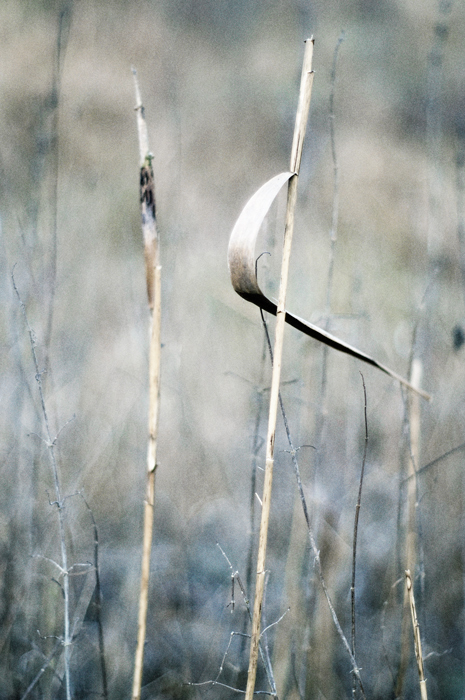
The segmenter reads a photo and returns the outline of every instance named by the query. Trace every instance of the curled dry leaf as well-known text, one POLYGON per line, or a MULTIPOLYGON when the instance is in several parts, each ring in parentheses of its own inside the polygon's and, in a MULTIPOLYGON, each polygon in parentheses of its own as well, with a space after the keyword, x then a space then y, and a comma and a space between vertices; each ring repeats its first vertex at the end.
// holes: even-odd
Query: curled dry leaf
MULTIPOLYGON (((251 198, 247 203, 238 218, 231 234, 228 250, 228 261, 232 284, 236 292, 243 298, 275 316, 277 312, 277 305, 263 294, 259 286, 256 274, 256 265, 255 246, 257 237, 262 224, 273 202, 284 184, 295 174, 291 172, 283 172, 266 182, 251 198)), ((288 324, 305 334, 341 352, 345 353, 379 369, 416 393, 429 400, 431 399, 430 395, 415 386, 390 369, 366 354, 313 324, 302 319, 297 316, 286 311, 285 319, 288 324)))

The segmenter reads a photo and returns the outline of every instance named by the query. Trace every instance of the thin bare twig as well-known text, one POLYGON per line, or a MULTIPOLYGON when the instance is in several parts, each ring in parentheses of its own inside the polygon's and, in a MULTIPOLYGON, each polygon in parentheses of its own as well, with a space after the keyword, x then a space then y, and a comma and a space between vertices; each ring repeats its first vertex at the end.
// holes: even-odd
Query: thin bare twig
POLYGON ((70 653, 71 637, 70 633, 69 592, 69 574, 65 529, 65 519, 64 500, 62 494, 55 451, 56 441, 52 439, 48 414, 45 402, 42 381, 42 372, 39 366, 36 350, 36 341, 34 332, 28 321, 27 312, 16 285, 13 268, 12 275, 12 284, 20 305, 28 333, 39 396, 46 437, 46 442, 49 452, 55 491, 59 522, 59 534, 61 554, 61 571, 63 578, 64 622, 64 634, 63 641, 64 651, 66 699, 71 700, 70 669, 70 653))
POLYGON ((81 497, 89 512, 92 522, 94 538, 94 565, 96 585, 96 600, 95 604, 96 610, 96 618, 98 633, 99 655, 100 664, 102 679, 103 697, 108 699, 108 686, 105 653, 104 635, 103 631, 101 611, 102 605, 102 596, 100 574, 99 551, 99 537, 97 525, 93 512, 84 496, 81 492, 81 497))
MULTIPOLYGON (((227 562, 232 574, 232 581, 236 580, 240 588, 244 601, 249 621, 252 622, 252 613, 248 597, 238 571, 234 571, 231 562, 218 542, 217 545, 227 562)), ((259 651, 260 655, 271 691, 271 694, 276 695, 276 686, 270 658, 263 649, 262 643, 260 639, 259 646, 259 651)), ((243 639, 251 638, 249 634, 241 633, 234 633, 239 635, 243 639)))
POLYGON ((44 663, 21 697, 21 700, 25 700, 29 695, 37 684, 44 673, 50 665, 53 659, 62 645, 62 639, 58 638, 52 650, 46 659, 44 663))
MULTIPOLYGON (((318 575, 335 627, 344 647, 348 653, 352 667, 352 672, 357 680, 363 698, 366 698, 360 672, 349 644, 340 624, 325 581, 320 558, 320 553, 317 547, 311 524, 308 507, 303 488, 297 457, 297 451, 293 444, 288 423, 280 393, 279 398, 281 411, 288 441, 299 493, 310 543, 311 550, 314 558, 314 564, 317 570, 318 575)), ((262 322, 264 326, 267 337, 271 361, 273 364, 273 353, 269 334, 267 324, 262 311, 261 312, 262 322)))
MULTIPOLYGON (((241 694, 245 695, 246 691, 234 687, 218 681, 211 680, 198 683, 188 683, 185 685, 194 686, 218 686, 235 692, 241 694)), ((265 695, 275 697, 271 691, 254 691, 254 695, 265 695)))
POLYGON ((288 607, 285 611, 278 619, 271 623, 262 630, 261 635, 262 636, 271 628, 279 624, 287 614, 289 612, 290 608, 288 607))
POLYGON ((337 61, 340 47, 345 38, 345 33, 343 30, 339 37, 334 51, 331 75, 331 85, 329 101, 329 116, 330 130, 331 148, 333 167, 333 201, 332 218, 330 234, 330 256, 328 274, 326 304, 326 316, 325 329, 329 331, 329 316, 331 312, 331 300, 333 276, 335 246, 337 239, 337 235, 339 211, 339 166, 337 156, 335 134, 335 121, 334 102, 336 75, 337 61))
MULTIPOLYGON (((334 50, 331 77, 331 84, 329 102, 329 118, 331 149, 333 168, 333 200, 331 226, 329 235, 330 241, 330 247, 326 293, 326 301, 323 327, 325 331, 330 331, 331 321, 331 300, 333 287, 334 265, 339 213, 339 166, 337 156, 335 133, 335 120, 334 103, 337 61, 340 47, 345 37, 345 33, 341 32, 334 50)), ((329 346, 323 343, 322 350, 322 365, 319 404, 320 408, 316 418, 316 443, 317 447, 314 474, 314 484, 321 464, 324 441, 323 437, 326 409, 326 400, 329 346)))
MULTIPOLYGON (((367 403, 366 387, 363 375, 360 372, 362 380, 364 397, 364 413, 365 435, 364 449, 357 501, 355 512, 354 524, 353 547, 352 570, 351 601, 351 642, 352 654, 355 660, 356 654, 356 628, 355 605, 356 562, 357 540, 360 509, 364 474, 366 461, 368 438, 367 403)), ((356 685, 354 676, 353 693, 353 697, 355 698, 356 685)))
MULTIPOLYGON (((260 365, 259 388, 255 390, 256 402, 256 409, 252 449, 252 462, 250 496, 250 535, 247 555, 246 572, 246 582, 247 590, 252 590, 253 562, 255 539, 255 509, 257 480, 258 458, 259 451, 263 443, 263 440, 259 432, 264 409, 264 391, 262 387, 264 379, 264 375, 266 354, 266 339, 264 336, 260 365)), ((241 656, 245 655, 246 645, 246 637, 242 637, 241 646, 241 656)), ((247 622, 245 617, 243 631, 245 634, 247 622)))
POLYGON ((412 474, 407 477, 402 483, 403 484, 414 478, 429 469, 435 466, 443 460, 447 458, 452 455, 465 450, 465 442, 447 451, 438 457, 434 459, 416 471, 416 474, 412 474))
POLYGON ((53 110, 51 136, 50 140, 52 151, 52 186, 51 201, 52 205, 51 226, 51 239, 50 243, 51 255, 47 282, 49 294, 47 320, 44 340, 45 356, 45 367, 49 370, 49 359, 51 340, 52 336, 57 272, 58 207, 59 165, 59 128, 61 85, 63 67, 68 41, 72 16, 73 0, 64 0, 59 13, 55 60, 51 94, 51 102, 53 110))
MULTIPOLYGON (((95 589, 95 578, 88 572, 85 581, 78 599, 74 607, 74 612, 70 626, 70 637, 72 642, 76 639, 82 627, 85 617, 87 611, 95 589)), ((65 672, 65 648, 56 666, 50 692, 51 697, 57 697, 65 672)), ((72 646, 70 649, 70 659, 73 648, 72 646)))
MULTIPOLYGON (((232 631, 217 674, 215 678, 211 680, 200 682, 191 682, 187 685, 194 686, 203 686, 207 685, 214 686, 218 685, 229 689, 244 695, 245 691, 223 683, 219 680, 224 669, 225 662, 233 640, 236 636, 242 638, 248 639, 251 635, 238 632, 232 631)), ((255 691, 254 695, 263 694, 270 695, 277 700, 276 687, 273 675, 267 647, 264 650, 260 639, 259 648, 260 654, 270 687, 271 691, 255 691)), ((234 583, 236 579, 243 597, 247 612, 250 621, 252 621, 252 615, 249 601, 238 571, 234 571, 231 562, 219 543, 217 542, 218 547, 226 561, 231 572, 231 579, 234 583)), ((261 636, 263 636, 269 628, 279 623, 287 612, 287 610, 280 618, 263 629, 261 636)), ((235 603, 234 600, 234 586, 233 584, 231 601, 227 607, 231 606, 233 611, 235 603)))

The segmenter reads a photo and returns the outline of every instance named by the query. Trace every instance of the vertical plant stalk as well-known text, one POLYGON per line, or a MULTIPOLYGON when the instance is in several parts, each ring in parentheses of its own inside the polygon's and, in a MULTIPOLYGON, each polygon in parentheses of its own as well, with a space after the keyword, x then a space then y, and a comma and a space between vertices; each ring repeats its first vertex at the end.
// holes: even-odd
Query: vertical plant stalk
POLYGON ((64 0, 59 13, 54 70, 51 94, 51 101, 53 110, 51 131, 52 181, 51 203, 52 207, 51 222, 50 260, 47 285, 49 289, 49 296, 47 320, 44 342, 45 352, 45 367, 49 372, 49 358, 53 327, 57 270, 58 222, 58 197, 59 175, 59 126, 62 72, 68 41, 72 16, 73 0, 64 0))
POLYGON ((462 281, 462 292, 465 300, 465 134, 458 130, 458 143, 456 157, 456 198, 457 220, 457 233, 459 245, 459 259, 462 281))
MULTIPOLYGON (((408 486, 408 525, 406 553, 407 555, 407 565, 410 570, 415 571, 416 563, 417 539, 417 518, 416 516, 419 498, 419 489, 417 476, 420 454, 420 404, 417 396, 412 393, 407 396, 408 408, 409 440, 410 455, 409 453, 408 486)), ((417 358, 412 361, 410 380, 414 386, 420 386, 422 373, 422 361, 417 358)))
POLYGON ((414 645, 420 684, 421 700, 427 700, 426 680, 424 676, 423 660, 421 642, 420 629, 416 613, 416 609, 413 589, 413 585, 411 577, 410 570, 405 570, 406 582, 406 587, 408 595, 412 622, 414 637, 414 645))
POLYGON ((28 331, 35 373, 35 378, 37 383, 45 432, 45 443, 49 452, 54 484, 55 500, 51 505, 57 505, 59 524, 59 533, 61 556, 61 563, 60 568, 63 579, 64 629, 63 643, 64 653, 66 700, 71 700, 70 663, 70 651, 72 640, 72 636, 70 632, 70 617, 69 574, 65 527, 65 500, 62 495, 55 450, 57 436, 52 438, 49 419, 45 401, 42 380, 42 372, 40 371, 36 348, 35 334, 29 323, 25 306, 21 298, 12 274, 12 281, 28 331))
POLYGON ((25 700, 30 694, 40 680, 42 676, 50 665, 53 659, 57 654, 60 648, 61 644, 60 640, 57 640, 55 644, 51 653, 45 659, 44 663, 35 676, 29 685, 26 689, 20 700, 25 700))
POLYGON ((245 700, 252 700, 255 686, 260 636, 261 617, 265 578, 265 566, 274 459, 274 449, 281 369, 285 318, 285 307, 294 222, 294 216, 297 192, 297 185, 310 102, 313 79, 312 65, 313 47, 314 42, 312 37, 306 43, 302 72, 298 107, 290 163, 290 171, 294 173, 289 182, 279 296, 277 310, 272 378, 266 451, 266 462, 262 504, 262 511, 259 540, 251 642, 246 693, 245 700))
MULTIPOLYGON (((326 306, 326 325, 329 326, 329 316, 331 312, 331 299, 333 284, 333 275, 334 267, 335 247, 337 236, 339 212, 339 165, 337 157, 335 131, 335 121, 334 102, 336 75, 337 61, 340 47, 345 38, 345 33, 343 30, 339 37, 334 51, 331 75, 331 86, 329 102, 329 111, 331 148, 333 168, 333 199, 332 218, 330 234, 330 256, 328 274, 326 306)), ((330 330, 326 326, 325 330, 330 330)))
POLYGON ((449 31, 449 21, 448 16, 452 9, 453 2, 437 1, 437 17, 434 27, 434 35, 431 49, 428 55, 427 72, 426 130, 426 144, 429 163, 428 188, 429 200, 427 243, 431 267, 437 264, 436 260, 440 253, 444 231, 444 168, 442 154, 443 124, 443 115, 444 101, 443 97, 444 75, 444 57, 449 31))
POLYGON ((108 685, 105 655, 105 646, 101 612, 102 608, 102 597, 100 573, 99 552, 99 537, 97 525, 93 512, 82 493, 80 494, 88 510, 92 523, 94 539, 94 560, 95 578, 96 618, 98 633, 99 656, 102 679, 102 697, 107 700, 108 696, 108 685))
MULTIPOLYGON (((258 455, 263 443, 260 433, 260 427, 264 406, 264 391, 263 386, 267 343, 265 334, 264 333, 262 355, 260 365, 260 369, 259 384, 255 391, 256 399, 256 410, 252 450, 251 490, 250 491, 250 533, 246 564, 246 590, 251 592, 252 588, 253 567, 255 535, 256 527, 255 523, 256 519, 255 514, 257 470, 258 466, 258 455)), ((240 646, 239 657, 245 659, 246 653, 247 633, 248 620, 244 617, 243 630, 240 646)))
MULTIPOLYGON (((354 522, 353 548, 352 567, 351 604, 351 649, 353 658, 356 659, 356 627, 355 604, 356 563, 357 542, 359 518, 363 485, 363 481, 366 462, 368 439, 367 402, 366 386, 363 375, 361 374, 363 386, 364 398, 364 414, 365 434, 364 449, 357 502, 356 506, 354 522)), ((354 674, 353 683, 353 696, 355 699, 357 680, 354 674)))
POLYGON ((150 328, 149 377, 149 431, 147 461, 147 479, 144 509, 143 544, 139 606, 137 646, 136 647, 132 696, 133 700, 139 700, 141 691, 149 589, 150 561, 153 533, 155 479, 158 431, 160 371, 161 337, 161 268, 159 262, 159 253, 155 203, 154 179, 152 164, 152 155, 149 151, 147 129, 144 110, 141 100, 136 71, 133 69, 136 98, 136 107, 140 154, 140 191, 142 227, 147 286, 148 301, 151 317, 150 328))
MULTIPOLYGON (((419 500, 417 471, 420 453, 420 406, 419 402, 413 392, 407 396, 407 419, 409 455, 408 462, 407 491, 407 519, 404 560, 409 571, 415 572, 418 546, 417 541, 418 518, 417 513, 419 500)), ((401 633, 401 652, 399 668, 396 684, 396 695, 400 696, 408 665, 411 651, 409 640, 407 610, 409 603, 408 587, 404 591, 401 633)), ((420 386, 422 371, 422 362, 418 359, 412 359, 410 376, 410 380, 413 386, 420 386)))
MULTIPOLYGON (((334 282, 334 273, 339 214, 339 164, 337 155, 336 136, 335 98, 337 67, 340 47, 345 38, 345 34, 343 30, 337 40, 334 50, 331 74, 329 101, 329 124, 333 178, 333 195, 331 219, 331 227, 329 233, 330 248, 329 252, 325 308, 323 326, 324 330, 329 332, 332 324, 331 311, 334 282)), ((315 421, 314 433, 315 455, 313 463, 313 490, 315 491, 320 470, 326 455, 326 444, 328 401, 327 389, 328 383, 329 347, 323 343, 321 354, 321 376, 315 421)), ((329 677, 334 672, 330 661, 331 655, 330 647, 333 642, 333 637, 328 637, 325 625, 318 624, 322 608, 319 603, 318 587, 307 588, 307 607, 309 603, 310 589, 317 596, 316 601, 311 608, 311 613, 307 617, 305 634, 308 639, 308 651, 305 655, 303 663, 302 676, 306 678, 311 677, 309 669, 315 657, 312 649, 324 647, 325 651, 323 658, 327 660, 326 673, 329 677)), ((315 523, 318 515, 315 504, 311 504, 315 523)))
MULTIPOLYGON (((335 121, 334 102, 337 62, 340 47, 345 38, 345 32, 342 31, 335 46, 332 65, 329 104, 329 116, 331 151, 333 168, 333 197, 330 236, 330 248, 325 308, 325 315, 323 327, 325 331, 329 331, 331 324, 331 305, 333 286, 335 251, 336 247, 339 213, 339 165, 337 157, 335 130, 335 121)), ((315 465, 313 479, 315 485, 322 458, 324 442, 324 432, 326 408, 326 401, 328 366, 328 346, 323 344, 322 357, 322 367, 319 403, 320 409, 317 415, 315 428, 316 440, 315 465)))

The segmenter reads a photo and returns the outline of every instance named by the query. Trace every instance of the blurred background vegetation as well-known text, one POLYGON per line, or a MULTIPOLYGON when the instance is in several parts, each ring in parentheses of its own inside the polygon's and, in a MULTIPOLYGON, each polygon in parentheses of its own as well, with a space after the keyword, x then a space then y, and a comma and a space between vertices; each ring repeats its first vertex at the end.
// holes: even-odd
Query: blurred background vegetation
MULTIPOLYGON (((58 558, 58 532, 52 480, 27 331, 12 284, 12 269, 35 336, 53 434, 60 432, 57 448, 67 515, 69 557, 73 563, 93 562, 93 530, 89 512, 76 492, 83 492, 98 524, 103 601, 102 616, 110 698, 129 698, 136 633, 146 446, 148 321, 138 193, 138 149, 131 65, 138 70, 154 156, 163 281, 162 394, 153 558, 143 698, 234 697, 234 693, 218 686, 187 686, 216 678, 231 631, 247 632, 245 608, 238 589, 232 615, 230 573, 217 541, 246 583, 249 543, 256 544, 257 512, 251 522, 251 477, 264 458, 269 361, 263 358, 263 332, 258 312, 233 294, 226 263, 227 239, 243 205, 261 184, 288 166, 305 38, 315 35, 315 82, 301 176, 288 306, 407 376, 412 352, 423 364, 422 386, 435 396, 433 403, 422 402, 419 468, 455 450, 420 473, 418 481, 416 591, 430 698, 464 697, 464 479, 465 117, 464 4, 442 0, 203 0, 113 1, 3 0, 0 6, 1 341, 0 466, 0 698, 21 697, 62 632, 62 598, 51 559, 58 558), (342 29, 346 32, 337 63, 334 122, 339 173, 339 223, 329 321, 326 308, 334 182, 329 120, 333 52, 342 29)), ((408 457, 405 399, 396 383, 375 370, 330 351, 325 361, 321 347, 289 328, 286 339, 282 391, 295 446, 303 446, 298 455, 326 579, 345 633, 349 636, 352 529, 364 441, 362 370, 367 388, 369 442, 359 530, 357 589, 357 659, 369 698, 420 697, 412 648, 403 685, 399 686, 408 457)), ((336 635, 314 571, 283 428, 279 428, 265 612, 268 625, 291 608, 268 637, 280 697, 291 699, 349 697, 351 690, 350 664, 336 635)), ((95 606, 91 600, 71 651, 74 698, 102 695, 95 606)), ((271 214, 259 248, 274 253, 260 260, 260 279, 271 295, 276 291, 284 203, 279 202, 271 214)), ((235 636, 220 681, 244 689, 248 646, 235 636)), ((49 667, 28 697, 61 697, 49 667)), ((72 577, 73 611, 92 574, 72 577)))

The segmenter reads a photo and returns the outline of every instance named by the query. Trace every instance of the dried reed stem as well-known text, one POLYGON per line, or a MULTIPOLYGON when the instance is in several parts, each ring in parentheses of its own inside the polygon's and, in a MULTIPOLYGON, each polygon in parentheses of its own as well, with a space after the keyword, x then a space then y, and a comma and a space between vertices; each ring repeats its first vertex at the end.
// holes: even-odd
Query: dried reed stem
POLYGON ((161 268, 159 264, 158 238, 156 224, 154 181, 152 165, 152 155, 149 151, 147 127, 135 69, 133 69, 136 98, 136 107, 140 154, 140 186, 141 210, 148 299, 151 317, 149 367, 149 431, 147 465, 147 479, 144 511, 143 544, 138 624, 138 634, 135 658, 132 696, 133 700, 139 700, 141 691, 147 614, 151 551, 153 530, 155 478, 158 429, 160 366, 161 338, 161 268))
POLYGON ((279 394, 285 318, 285 306, 294 221, 298 177, 307 122, 313 81, 312 63, 313 49, 313 39, 308 39, 306 45, 302 73, 299 100, 291 155, 290 170, 294 173, 289 182, 280 285, 275 336, 274 354, 266 452, 266 462, 262 504, 262 513, 260 529, 251 643, 246 694, 246 700, 252 700, 255 685, 259 647, 261 618, 265 578, 265 567, 274 457, 274 447, 279 394))
POLYGON ((421 700, 427 700, 426 680, 424 676, 423 659, 422 655, 421 640, 419 625, 417 618, 416 611, 413 587, 410 571, 406 569, 405 573, 406 579, 406 586, 408 594, 413 628, 414 636, 414 645, 420 684, 421 700))

